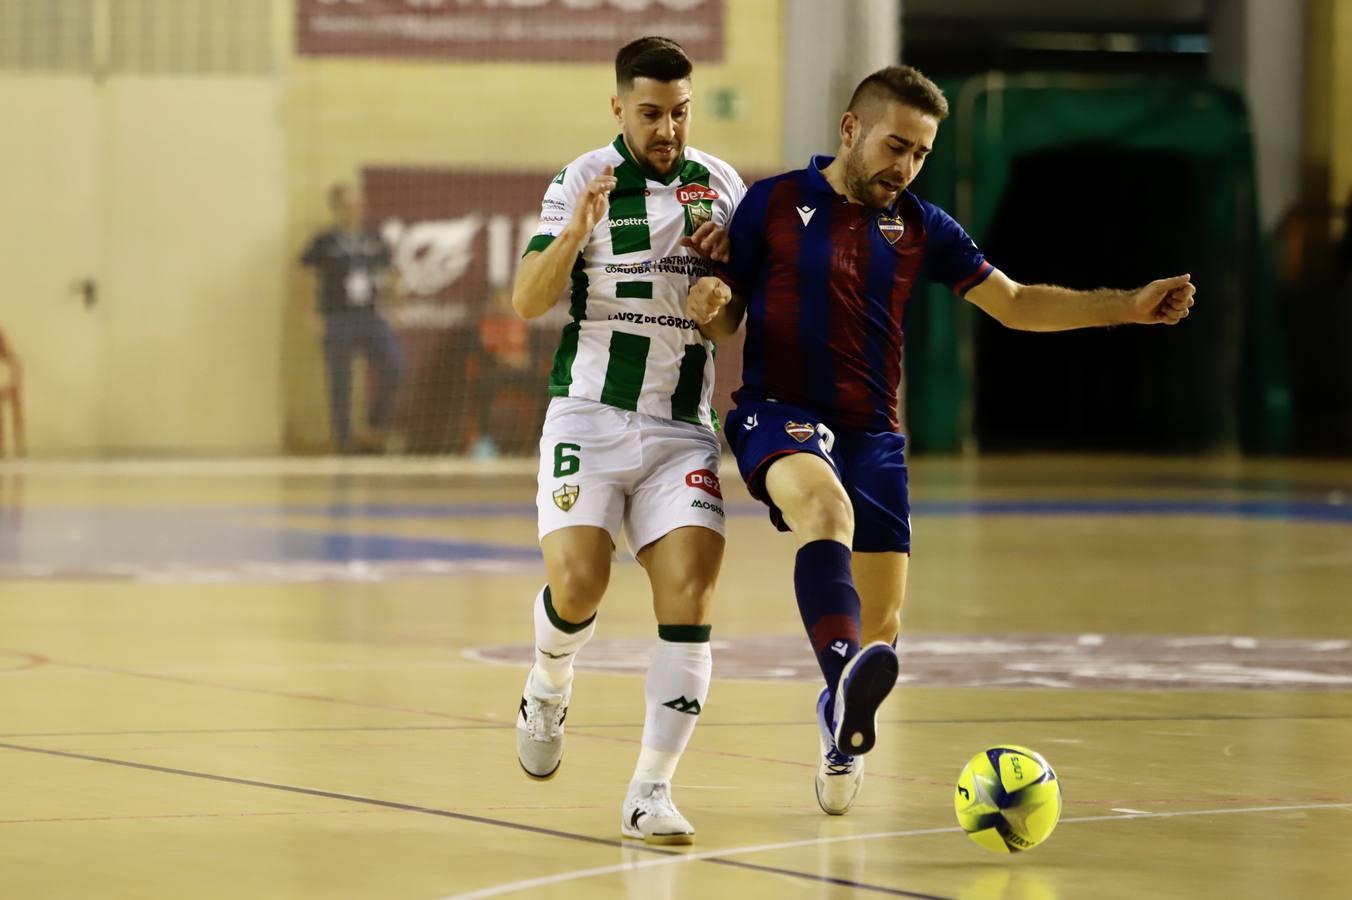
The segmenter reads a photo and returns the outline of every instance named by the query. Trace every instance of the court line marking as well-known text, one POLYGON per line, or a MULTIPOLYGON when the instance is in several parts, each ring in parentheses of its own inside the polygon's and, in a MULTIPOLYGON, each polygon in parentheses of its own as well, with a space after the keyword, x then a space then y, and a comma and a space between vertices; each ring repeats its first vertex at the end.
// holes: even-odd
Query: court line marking
POLYGON ((453 714, 432 710, 363 701, 325 695, 263 687, 233 684, 186 676, 64 660, 50 657, 47 664, 53 667, 78 671, 117 675, 191 686, 348 706, 432 717, 499 727, 503 722, 483 717, 453 714))
MULTIPOLYGON (((953 826, 941 828, 905 830, 809 839, 698 852, 667 858, 636 861, 578 870, 498 885, 473 891, 447 895, 441 900, 475 900, 598 876, 698 861, 709 861, 725 857, 839 843, 963 832, 961 828, 953 826)), ((1172 818, 1209 815, 1224 815, 1324 809, 1352 809, 1352 803, 1340 803, 1178 811, 1174 812, 1144 812, 1114 815, 1078 817, 1060 820, 1062 825, 1152 818, 1172 818)))
MULTIPOLYGON (((328 799, 359 803, 397 811, 418 813, 463 821, 474 824, 489 825, 599 845, 665 856, 679 856, 679 852, 630 841, 602 838, 436 808, 299 786, 275 783, 79 753, 0 742, 0 748, 113 765, 165 774, 172 774, 212 781, 275 790, 328 799)), ((827 876, 736 861, 713 859, 713 863, 856 888, 919 900, 951 900, 940 896, 907 891, 827 876)))
MULTIPOLYGON (((12 739, 58 737, 79 737, 280 733, 442 732, 513 729, 514 722, 493 722, 483 724, 282 726, 266 727, 154 729, 41 732, 0 732, 0 738, 12 739)), ((880 720, 878 724, 884 726, 1056 723, 1125 723, 1163 721, 1236 722, 1305 721, 1344 721, 1352 719, 1352 715, 1315 714, 1297 715, 1249 716, 1091 717, 990 718, 956 719, 912 719, 880 720)), ((746 728, 811 726, 811 720, 784 721, 722 721, 700 722, 700 729, 731 727, 746 728)), ((639 729, 644 724, 640 721, 624 723, 575 724, 579 733, 592 729, 639 729)), ((1205 734, 1149 732, 1184 737, 1209 737, 1205 734)), ((1063 743, 1073 739, 1047 739, 1053 743, 1063 743)))

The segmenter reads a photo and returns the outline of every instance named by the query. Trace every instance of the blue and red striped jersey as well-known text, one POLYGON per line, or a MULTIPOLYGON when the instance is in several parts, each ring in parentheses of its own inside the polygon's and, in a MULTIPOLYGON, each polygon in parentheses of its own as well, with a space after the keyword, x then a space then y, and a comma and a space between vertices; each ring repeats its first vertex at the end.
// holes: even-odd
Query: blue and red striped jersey
POLYGON ((919 276, 947 285, 960 296, 987 278, 993 269, 965 231, 944 211, 904 190, 890 209, 880 211, 849 202, 832 188, 821 171, 833 158, 815 155, 807 167, 754 183, 738 207, 730 225, 731 259, 718 272, 734 293, 748 299, 742 387, 733 395, 736 401, 769 399, 810 408, 828 423, 871 431, 898 431, 896 398, 900 382, 904 310, 919 276))

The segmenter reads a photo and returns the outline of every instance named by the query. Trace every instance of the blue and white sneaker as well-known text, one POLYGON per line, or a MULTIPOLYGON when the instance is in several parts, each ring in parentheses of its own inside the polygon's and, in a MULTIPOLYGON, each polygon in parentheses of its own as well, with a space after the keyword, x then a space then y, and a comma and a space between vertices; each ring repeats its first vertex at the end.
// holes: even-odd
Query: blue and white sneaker
POLYGON ((864 765, 863 757, 845 755, 837 749, 833 736, 833 723, 829 722, 827 709, 830 695, 828 689, 823 688, 817 700, 817 720, 821 750, 821 756, 815 782, 817 800, 822 810, 830 815, 843 815, 853 806, 862 784, 864 765))
POLYGON ((866 755, 873 747, 876 740, 876 712, 896 683, 899 672, 899 661, 895 651, 888 643, 874 642, 864 647, 848 662, 841 675, 836 694, 835 724, 833 735, 837 748, 854 756, 866 755))

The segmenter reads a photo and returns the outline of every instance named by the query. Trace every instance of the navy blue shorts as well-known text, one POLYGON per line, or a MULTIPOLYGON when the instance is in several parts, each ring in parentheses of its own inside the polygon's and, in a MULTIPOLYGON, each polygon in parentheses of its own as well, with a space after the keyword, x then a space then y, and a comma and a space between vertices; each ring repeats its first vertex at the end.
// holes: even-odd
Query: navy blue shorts
POLYGON ((769 506, 771 520, 780 531, 790 531, 765 489, 765 471, 774 460, 791 453, 810 453, 827 461, 835 471, 852 503, 855 519, 853 550, 861 552, 910 552, 909 497, 904 435, 892 432, 873 432, 830 428, 808 409, 774 402, 750 401, 739 404, 727 417, 725 432, 736 457, 739 470, 752 496, 769 506))

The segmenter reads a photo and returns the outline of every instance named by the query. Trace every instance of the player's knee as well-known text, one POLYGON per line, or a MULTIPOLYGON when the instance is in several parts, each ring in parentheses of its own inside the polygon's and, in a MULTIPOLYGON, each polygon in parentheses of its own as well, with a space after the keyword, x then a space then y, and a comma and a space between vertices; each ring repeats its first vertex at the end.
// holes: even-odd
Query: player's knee
POLYGON ((555 610, 565 621, 580 622, 591 616, 595 611, 607 586, 609 574, 593 571, 580 565, 567 565, 549 575, 551 597, 555 610))
POLYGON ((853 507, 844 491, 837 485, 830 485, 809 492, 803 496, 791 515, 786 517, 795 534, 804 540, 828 539, 848 542, 853 538, 854 524, 853 507))
POLYGON ((662 592, 661 596, 655 597, 655 615, 661 624, 689 625, 701 625, 709 623, 713 604, 714 589, 712 583, 704 583, 698 579, 691 579, 662 592))

